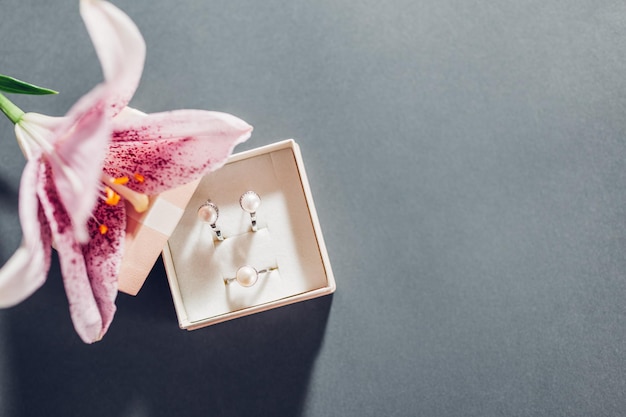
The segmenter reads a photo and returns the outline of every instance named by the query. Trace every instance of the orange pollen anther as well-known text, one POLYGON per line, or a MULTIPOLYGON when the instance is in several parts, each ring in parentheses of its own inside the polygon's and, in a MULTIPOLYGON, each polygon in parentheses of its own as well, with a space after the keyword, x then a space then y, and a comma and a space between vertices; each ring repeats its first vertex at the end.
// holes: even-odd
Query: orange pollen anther
POLYGON ((105 203, 109 205, 113 206, 118 204, 121 198, 119 194, 109 187, 105 187, 106 196, 105 203))
POLYGON ((105 188, 106 197, 105 202, 110 205, 116 205, 122 197, 131 204, 137 213, 141 213, 147 210, 150 203, 149 197, 142 193, 133 190, 129 188, 124 184, 117 184, 114 178, 109 177, 103 173, 100 180, 105 184, 109 184, 105 188))
POLYGON ((139 183, 143 183, 145 179, 143 175, 139 173, 135 173, 134 176, 135 180, 139 182, 139 183))
POLYGON ((108 227, 106 225, 102 224, 99 226, 99 230, 100 234, 104 235, 105 234, 108 232, 108 227))
POLYGON ((124 185, 128 183, 129 182, 129 178, 128 176, 125 176, 121 177, 112 179, 112 183, 120 185, 124 185))

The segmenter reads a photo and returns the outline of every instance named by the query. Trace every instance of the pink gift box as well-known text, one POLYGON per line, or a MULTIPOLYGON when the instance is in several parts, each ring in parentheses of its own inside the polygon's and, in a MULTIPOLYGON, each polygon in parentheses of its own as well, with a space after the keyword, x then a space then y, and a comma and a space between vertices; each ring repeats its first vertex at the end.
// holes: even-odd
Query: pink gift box
POLYGON ((138 293, 167 241, 181 217, 184 210, 200 180, 198 180, 151 198, 149 209, 145 212, 140 214, 136 212, 131 204, 126 203, 127 217, 125 248, 119 279, 119 290, 130 295, 134 295, 138 293))

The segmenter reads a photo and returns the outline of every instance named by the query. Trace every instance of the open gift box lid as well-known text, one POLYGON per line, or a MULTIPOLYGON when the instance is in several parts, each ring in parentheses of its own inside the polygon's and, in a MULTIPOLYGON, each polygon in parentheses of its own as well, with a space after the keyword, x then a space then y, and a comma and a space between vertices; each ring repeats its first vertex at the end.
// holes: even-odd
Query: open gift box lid
POLYGON ((331 293, 335 290, 335 283, 299 148, 293 140, 288 140, 232 155, 222 168, 190 184, 161 194, 153 199, 148 210, 140 215, 131 210, 127 228, 126 247, 119 280, 119 290, 132 295, 137 294, 162 250, 171 291, 181 328, 191 329, 280 306, 331 293), (274 268, 259 286, 244 288, 236 284, 225 284, 225 280, 234 277, 239 266, 252 265, 258 269, 269 267, 274 268), (219 221, 226 239, 219 241, 208 224, 201 222, 197 216, 197 209, 209 197, 220 206, 219 221), (239 195, 248 190, 258 191, 262 198, 262 204, 258 211, 258 231, 250 231, 250 216, 239 207, 239 195))

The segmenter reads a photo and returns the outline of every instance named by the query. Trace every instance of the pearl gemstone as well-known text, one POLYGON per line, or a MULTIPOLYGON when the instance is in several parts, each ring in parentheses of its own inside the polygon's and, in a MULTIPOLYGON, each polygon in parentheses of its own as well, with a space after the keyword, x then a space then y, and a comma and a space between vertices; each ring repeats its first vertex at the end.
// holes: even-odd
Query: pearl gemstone
POLYGON ((212 225, 215 224, 218 218, 218 211, 216 207, 212 204, 205 204, 198 209, 198 217, 202 220, 212 225))
POLYGON ((261 200, 258 194, 253 191, 248 191, 241 196, 240 201, 240 205, 245 212, 251 213, 255 213, 260 205, 261 204, 261 200))
POLYGON ((257 282, 258 278, 258 274, 257 270, 250 266, 241 266, 237 271, 236 275, 236 279, 239 284, 244 287, 248 287, 252 286, 257 282))

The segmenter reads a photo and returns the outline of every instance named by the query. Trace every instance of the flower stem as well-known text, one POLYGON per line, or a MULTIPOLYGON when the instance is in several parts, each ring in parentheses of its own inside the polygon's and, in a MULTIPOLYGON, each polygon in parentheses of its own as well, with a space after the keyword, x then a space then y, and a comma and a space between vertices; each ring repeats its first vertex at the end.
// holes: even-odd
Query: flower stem
POLYGON ((0 109, 14 124, 18 123, 24 114, 24 112, 12 102, 4 95, 0 92, 0 109))

